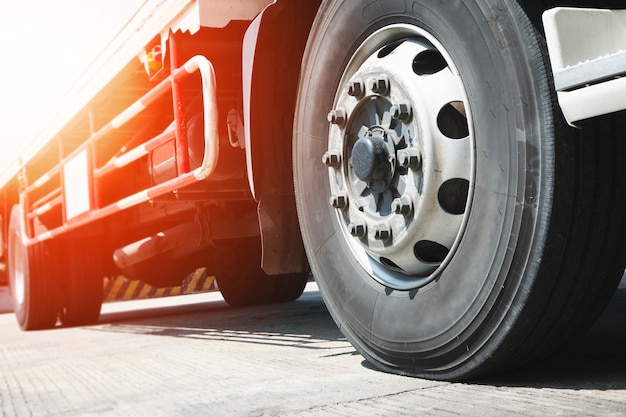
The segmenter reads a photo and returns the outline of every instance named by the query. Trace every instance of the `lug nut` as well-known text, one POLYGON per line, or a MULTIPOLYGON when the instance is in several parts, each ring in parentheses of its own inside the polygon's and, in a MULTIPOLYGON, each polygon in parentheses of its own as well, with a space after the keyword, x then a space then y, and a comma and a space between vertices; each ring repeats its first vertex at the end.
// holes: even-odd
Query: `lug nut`
POLYGON ((391 230, 390 226, 386 223, 382 223, 376 226, 375 225, 374 234, 374 238, 377 240, 384 242, 388 242, 391 238, 391 230))
POLYGON ((381 95, 387 95, 389 91, 390 85, 388 77, 385 74, 376 78, 371 79, 368 86, 373 93, 381 95))
POLYGON ((348 83, 347 91, 348 95, 358 98, 362 97, 364 95, 365 89, 363 82, 359 80, 355 80, 348 83))
POLYGON ((348 229, 351 235, 358 238, 362 238, 366 236, 367 232, 367 225, 363 220, 359 219, 358 219, 348 225, 348 229))
POLYGON ((412 213, 413 207, 412 202, 410 197, 406 195, 403 196, 392 201, 391 206, 392 211, 397 214, 401 214, 407 217, 412 213))
POLYGON ((343 190, 336 195, 331 196, 329 200, 330 205, 334 208, 336 209, 340 209, 342 210, 347 208, 348 204, 348 199, 347 195, 343 190))
POLYGON ((405 168, 415 169, 419 168, 421 164, 421 160, 419 154, 417 150, 413 148, 409 148, 407 149, 403 149, 398 151, 397 155, 398 157, 398 161, 399 165, 405 168))
POLYGON ((327 117, 328 121, 332 124, 341 125, 345 124, 346 120, 346 114, 345 110, 341 108, 336 108, 338 109, 331 110, 328 115, 327 117))
POLYGON ((341 155, 338 151, 334 150, 330 151, 328 151, 324 154, 322 158, 322 162, 327 166, 336 168, 337 167, 341 164, 341 155))
POLYGON ((396 104, 391 106, 390 111, 393 119, 400 120, 406 122, 410 120, 412 113, 412 109, 410 105, 405 103, 396 104))

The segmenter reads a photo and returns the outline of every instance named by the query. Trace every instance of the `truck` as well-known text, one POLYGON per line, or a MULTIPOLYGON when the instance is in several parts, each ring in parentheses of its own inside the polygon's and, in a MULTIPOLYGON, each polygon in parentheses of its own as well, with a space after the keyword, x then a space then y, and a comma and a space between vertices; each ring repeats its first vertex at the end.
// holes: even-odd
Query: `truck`
POLYGON ((96 323, 102 305, 102 277, 120 274, 160 287, 176 285, 199 266, 215 277, 225 300, 234 307, 297 300, 312 273, 329 311, 343 334, 374 367, 387 372, 439 380, 465 380, 533 363, 582 335, 610 300, 625 270, 626 191, 620 169, 626 165, 625 132, 626 14, 609 1, 447 0, 147 0, 73 87, 35 146, 1 175, 1 251, 18 324, 24 331, 96 323))

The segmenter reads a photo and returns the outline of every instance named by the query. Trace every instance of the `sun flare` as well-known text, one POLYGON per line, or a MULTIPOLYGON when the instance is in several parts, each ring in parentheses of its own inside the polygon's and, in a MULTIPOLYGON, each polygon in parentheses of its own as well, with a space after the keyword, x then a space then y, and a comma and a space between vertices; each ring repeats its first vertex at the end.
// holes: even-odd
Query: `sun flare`
POLYGON ((37 135, 59 110, 58 105, 65 93, 100 51, 145 0, 92 0, 88 2, 81 0, 32 0, 27 2, 12 1, 0 3, 0 53, 2 60, 0 73, 0 178, 4 178, 14 170, 18 159, 26 149, 36 149, 44 145, 50 138, 37 135))

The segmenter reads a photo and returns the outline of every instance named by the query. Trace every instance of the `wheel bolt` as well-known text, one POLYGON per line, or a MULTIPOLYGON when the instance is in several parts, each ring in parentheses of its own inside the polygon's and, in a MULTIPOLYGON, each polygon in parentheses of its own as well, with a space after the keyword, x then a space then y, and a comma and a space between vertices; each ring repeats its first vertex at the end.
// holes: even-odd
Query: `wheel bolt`
POLYGON ((405 149, 399 150, 397 154, 398 160, 399 165, 405 168, 415 169, 419 168, 421 164, 421 160, 419 154, 417 150, 412 148, 405 149))
POLYGON ((332 151, 328 151, 323 155, 322 160, 322 161, 326 166, 335 168, 338 167, 341 163, 341 155, 338 151, 334 150, 330 150, 332 151))
POLYGON ((412 109, 410 105, 405 103, 396 104, 391 106, 390 111, 393 119, 400 120, 406 122, 410 120, 412 113, 412 109))
POLYGON ((348 225, 348 229, 351 235, 358 238, 362 238, 366 236, 367 232, 367 225, 363 220, 359 219, 358 219, 348 225))
POLYGON ((388 77, 385 74, 376 78, 371 79, 368 86, 373 93, 383 95, 387 95, 389 91, 390 85, 388 77))
POLYGON ((330 111, 327 117, 327 120, 332 124, 341 125, 345 124, 346 120, 346 113, 344 109, 340 108, 338 108, 330 111))
POLYGON ((358 98, 362 97, 364 95, 365 89, 363 82, 359 80, 355 80, 348 83, 347 91, 348 95, 358 98))
POLYGON ((386 223, 382 223, 376 226, 375 225, 374 234, 374 238, 377 240, 384 242, 388 242, 391 238, 391 230, 390 226, 386 223))
POLYGON ((346 209, 348 205, 348 199, 347 195, 344 191, 340 191, 339 193, 330 197, 329 202, 332 207, 336 209, 346 209))
POLYGON ((391 209, 397 214, 401 214, 407 217, 411 214, 413 207, 412 202, 410 197, 406 195, 402 196, 402 197, 394 199, 391 204, 391 209))

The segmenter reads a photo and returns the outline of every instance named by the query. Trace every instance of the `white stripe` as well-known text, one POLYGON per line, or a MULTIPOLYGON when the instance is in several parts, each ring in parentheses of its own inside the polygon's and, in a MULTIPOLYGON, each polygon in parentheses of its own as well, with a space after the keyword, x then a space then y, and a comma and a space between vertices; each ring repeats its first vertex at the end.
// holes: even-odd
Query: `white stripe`
POLYGON ((183 67, 186 72, 190 74, 198 70, 200 66, 199 62, 201 62, 201 59, 200 59, 195 56, 184 63, 183 67))
POLYGON ((145 109, 146 107, 139 99, 123 112, 113 119, 109 124, 114 128, 119 128, 127 122, 136 115, 145 109))
POLYGON ((50 180, 51 176, 50 173, 47 173, 41 177, 36 181, 34 182, 33 186, 37 188, 41 186, 50 180))
POLYGON ((125 209, 139 204, 151 200, 147 192, 148 191, 143 191, 136 194, 130 196, 119 201, 116 205, 121 209, 125 209))
POLYGON ((51 203, 47 203, 42 206, 34 211, 34 214, 38 216, 50 210, 52 207, 51 203))
POLYGON ((116 159, 115 159, 114 163, 116 167, 120 168, 125 166, 146 155, 149 153, 145 145, 142 145, 136 148, 135 148, 123 155, 116 159))
POLYGON ((36 239, 39 241, 43 241, 52 238, 52 233, 48 231, 49 232, 45 232, 36 237, 36 239))

